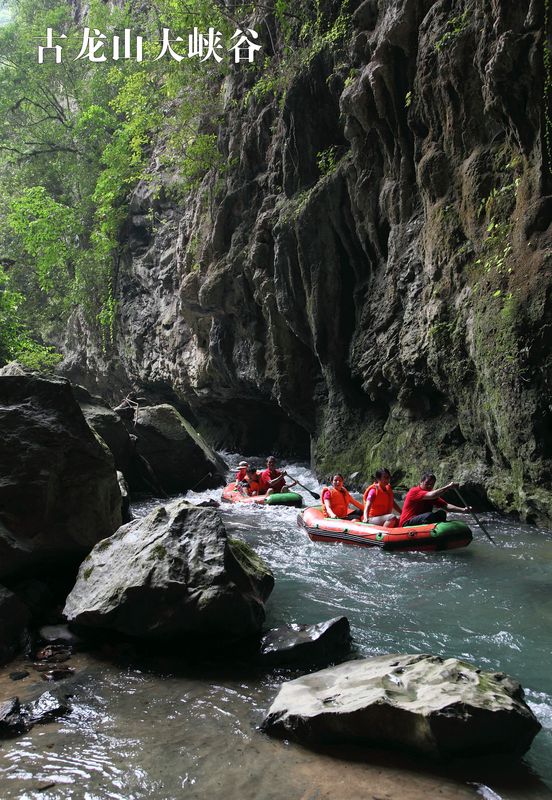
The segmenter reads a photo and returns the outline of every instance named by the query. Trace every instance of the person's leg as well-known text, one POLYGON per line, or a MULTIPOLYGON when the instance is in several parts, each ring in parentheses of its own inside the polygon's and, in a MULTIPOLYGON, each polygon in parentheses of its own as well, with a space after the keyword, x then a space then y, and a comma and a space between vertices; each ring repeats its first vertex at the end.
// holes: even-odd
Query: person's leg
POLYGON ((438 510, 418 515, 407 521, 404 525, 406 527, 442 522, 446 521, 446 512, 443 508, 438 510))
POLYGON ((368 517, 368 523, 379 526, 383 526, 391 528, 397 526, 398 522, 398 518, 394 514, 390 513, 388 514, 382 515, 375 517, 368 517))

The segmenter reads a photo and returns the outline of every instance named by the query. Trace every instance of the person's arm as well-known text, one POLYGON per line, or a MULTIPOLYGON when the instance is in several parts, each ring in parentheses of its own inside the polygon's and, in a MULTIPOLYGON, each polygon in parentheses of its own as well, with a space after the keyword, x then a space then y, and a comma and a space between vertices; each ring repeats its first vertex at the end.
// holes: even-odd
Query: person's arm
POLYGON ((438 497, 450 489, 457 488, 459 484, 455 482, 450 482, 450 483, 440 488, 434 489, 425 493, 425 499, 432 500, 438 497))
POLYGON ((327 513, 330 518, 335 519, 337 515, 333 511, 330 504, 330 497, 329 492, 325 492, 322 497, 323 503, 327 513))
POLYGON ((268 483, 271 488, 278 483, 281 479, 281 478, 286 476, 288 472, 284 471, 281 471, 279 475, 272 479, 268 481, 268 483))
POLYGON ((364 506, 363 513, 361 520, 363 522, 367 522, 370 515, 370 510, 373 500, 374 494, 374 490, 371 490, 366 498, 366 502, 364 506))
POLYGON ((446 504, 446 510, 449 511, 461 513, 471 513, 472 509, 472 507, 471 506, 459 507, 452 504, 446 504))

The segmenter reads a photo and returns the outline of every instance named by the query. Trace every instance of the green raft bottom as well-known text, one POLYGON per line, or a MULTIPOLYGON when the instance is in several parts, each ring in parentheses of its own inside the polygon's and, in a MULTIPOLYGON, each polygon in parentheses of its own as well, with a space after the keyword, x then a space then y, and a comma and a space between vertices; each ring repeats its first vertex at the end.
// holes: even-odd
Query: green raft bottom
POLYGON ((453 521, 439 522, 430 534, 434 537, 438 537, 448 535, 464 535, 472 539, 472 532, 468 525, 462 521, 452 520, 453 521))
POLYGON ((302 496, 295 492, 286 492, 282 493, 274 493, 268 496, 265 502, 268 505, 279 505, 301 507, 302 505, 302 496))

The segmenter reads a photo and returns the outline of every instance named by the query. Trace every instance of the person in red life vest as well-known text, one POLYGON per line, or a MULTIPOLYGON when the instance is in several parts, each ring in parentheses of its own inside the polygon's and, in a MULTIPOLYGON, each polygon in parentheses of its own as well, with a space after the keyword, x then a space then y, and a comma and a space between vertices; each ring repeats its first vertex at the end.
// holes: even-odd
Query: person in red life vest
POLYGON ((452 482, 440 488, 434 489, 436 478, 431 472, 425 472, 421 477, 419 485, 412 488, 406 494, 400 519, 400 527, 419 525, 441 522, 446 520, 447 511, 470 513, 472 509, 468 506, 460 507, 448 503, 440 496, 450 489, 456 488, 459 484, 452 482), (438 510, 433 511, 433 506, 438 506, 438 510))
POLYGON ((244 480, 246 475, 247 470, 249 466, 248 462, 244 461, 240 461, 238 465, 238 470, 237 468, 235 480, 237 483, 244 480))
POLYGON ((248 496, 258 496, 261 492, 261 484, 259 476, 256 469, 252 467, 248 467, 244 481, 242 483, 248 496))
POLYGON ((391 475, 388 469, 382 468, 375 472, 375 482, 365 490, 363 498, 364 507, 363 512, 362 521, 375 525, 393 528, 397 526, 399 521, 399 517, 392 513, 394 508, 400 515, 401 509, 394 498, 393 491, 390 484, 391 475))
POLYGON ((349 506, 353 505, 362 512, 364 506, 358 501, 352 497, 343 484, 343 476, 340 474, 335 474, 332 480, 332 486, 329 488, 325 487, 322 492, 321 496, 324 516, 332 518, 349 519, 357 518, 360 516, 357 511, 349 513, 349 506))
POLYGON ((260 473, 261 494, 283 493, 288 491, 297 482, 293 481, 290 485, 286 485, 285 478, 287 474, 285 470, 280 470, 276 469, 276 460, 274 456, 270 456, 267 460, 267 468, 260 473))

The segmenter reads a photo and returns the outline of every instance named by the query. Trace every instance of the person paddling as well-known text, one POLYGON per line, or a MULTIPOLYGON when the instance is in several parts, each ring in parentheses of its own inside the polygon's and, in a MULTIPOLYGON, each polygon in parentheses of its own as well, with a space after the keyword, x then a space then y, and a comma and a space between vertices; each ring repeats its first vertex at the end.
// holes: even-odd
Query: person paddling
POLYGON ((297 482, 293 481, 290 485, 286 485, 285 477, 288 473, 284 470, 278 470, 276 467, 276 460, 274 456, 270 456, 267 460, 267 468, 260 473, 261 494, 283 493, 288 491, 297 482))
POLYGON ((364 505, 352 497, 343 484, 343 477, 340 473, 333 476, 331 488, 325 487, 322 492, 321 496, 324 516, 331 518, 350 519, 358 518, 360 516, 357 511, 349 513, 349 506, 353 505, 362 512, 364 505))
POLYGON ((432 472, 423 472, 418 486, 412 487, 406 494, 400 519, 399 527, 405 527, 446 521, 447 511, 466 513, 470 513, 472 509, 468 506, 460 507, 448 503, 440 496, 447 491, 458 487, 458 483, 452 482, 442 487, 435 489, 436 477, 432 472), (434 506, 438 506, 438 510, 433 510, 434 506))
POLYGON ((399 522, 399 517, 392 513, 394 508, 400 515, 401 509, 394 497, 393 491, 390 484, 391 478, 390 471, 386 468, 380 468, 375 473, 375 483, 371 484, 364 492, 363 501, 364 505, 363 512, 362 521, 375 525, 393 528, 397 526, 399 522))

